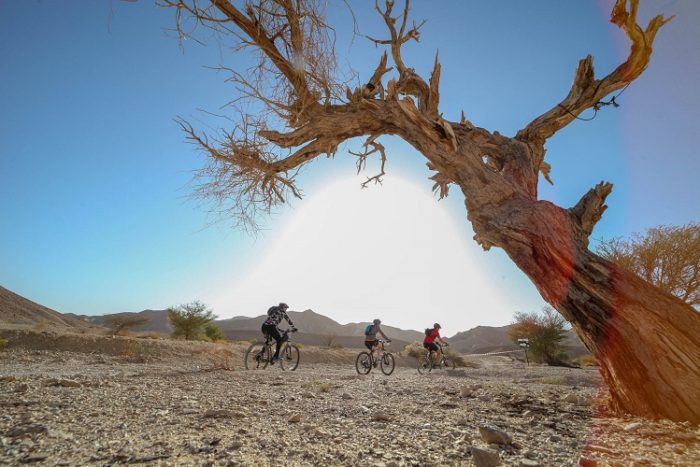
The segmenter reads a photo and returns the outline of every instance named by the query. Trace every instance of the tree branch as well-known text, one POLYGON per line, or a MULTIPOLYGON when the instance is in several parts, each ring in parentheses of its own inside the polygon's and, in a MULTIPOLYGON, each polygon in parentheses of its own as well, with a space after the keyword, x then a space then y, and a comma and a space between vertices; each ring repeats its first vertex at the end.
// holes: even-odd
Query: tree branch
POLYGON ((595 79, 593 67, 593 59, 590 55, 579 62, 570 92, 563 101, 534 120, 523 129, 518 132, 516 138, 544 144, 545 140, 575 119, 585 110, 599 106, 606 96, 626 86, 640 75, 648 65, 652 51, 653 43, 657 30, 674 17, 664 19, 661 14, 653 18, 649 23, 646 29, 642 29, 637 23, 638 0, 630 0, 630 9, 627 11, 627 0, 617 0, 611 14, 611 21, 624 31, 631 43, 630 53, 628 59, 607 76, 600 80, 595 79))
POLYGON ((375 153, 379 153, 381 164, 380 169, 380 173, 371 177, 368 177, 366 181, 361 184, 362 188, 366 188, 368 184, 372 182, 381 184, 382 178, 385 174, 385 166, 386 160, 385 147, 380 143, 375 140, 381 135, 372 135, 364 142, 363 147, 366 149, 361 153, 350 151, 348 152, 351 154, 358 157, 357 166, 357 173, 359 174, 366 166, 367 157, 375 153))
POLYGON ((588 239, 597 223, 601 218, 603 213, 606 209, 605 200, 612 190, 612 184, 605 182, 601 182, 585 194, 574 207, 568 210, 570 214, 574 217, 581 230, 582 238, 584 245, 588 246, 588 239))

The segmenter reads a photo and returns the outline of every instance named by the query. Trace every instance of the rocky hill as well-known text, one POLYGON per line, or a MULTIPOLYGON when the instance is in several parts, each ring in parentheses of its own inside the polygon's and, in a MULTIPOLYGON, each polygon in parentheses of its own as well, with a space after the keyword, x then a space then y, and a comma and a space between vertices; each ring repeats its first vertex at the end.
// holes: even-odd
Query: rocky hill
POLYGON ((38 325, 65 328, 91 328, 92 324, 72 316, 62 314, 56 311, 31 301, 0 286, 0 325, 7 326, 34 326, 38 325))

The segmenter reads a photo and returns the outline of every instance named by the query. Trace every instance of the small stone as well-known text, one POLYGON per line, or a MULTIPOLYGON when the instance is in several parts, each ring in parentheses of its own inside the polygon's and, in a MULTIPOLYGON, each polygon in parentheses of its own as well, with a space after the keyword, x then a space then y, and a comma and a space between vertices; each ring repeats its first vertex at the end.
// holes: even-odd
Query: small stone
POLYGON ((570 393, 571 394, 567 394, 562 400, 564 402, 575 404, 578 404, 579 400, 579 398, 576 394, 570 393))
POLYGON ((49 387, 79 387, 83 385, 79 382, 74 380, 67 379, 63 379, 51 378, 45 381, 44 381, 43 385, 49 387))
POLYGON ((291 423, 299 423, 301 420, 301 418, 299 414, 294 414, 296 415, 291 416, 288 421, 291 423))
POLYGON ((582 467, 597 467, 598 464, 596 460, 589 458, 585 457, 581 457, 579 461, 579 465, 582 467))
POLYGON ((540 464, 536 460, 530 459, 521 459, 519 465, 522 467, 538 467, 540 464))
POLYGON ((20 383, 15 386, 14 391, 17 393, 22 393, 27 392, 29 388, 28 384, 24 383, 20 383))
POLYGON ((233 418, 234 414, 230 411, 225 409, 210 409, 205 412, 203 416, 206 418, 215 418, 219 419, 224 418, 233 418))
POLYGON ((478 427, 482 440, 487 443, 492 443, 501 445, 508 444, 512 441, 512 437, 510 435, 494 426, 490 425, 482 425, 478 427))
POLYGON ((634 431, 643 426, 643 424, 639 422, 634 422, 624 426, 623 430, 629 432, 630 432, 634 431))
POLYGON ((45 425, 37 424, 30 424, 24 425, 16 426, 7 431, 6 435, 10 437, 17 437, 25 434, 29 434, 48 433, 48 429, 45 425))
POLYGON ((459 407, 459 404, 456 403, 452 401, 444 401, 446 402, 442 402, 439 406, 443 408, 450 409, 454 409, 459 407))
POLYGON ((353 396, 348 393, 344 392, 341 396, 343 400, 349 400, 353 399, 353 396))
POLYGON ((471 450, 472 456, 474 463, 477 467, 494 467, 500 464, 500 457, 498 452, 488 449, 476 447, 472 447, 471 450))
POLYGON ((375 412, 372 416, 372 420, 375 421, 383 421, 385 422, 390 420, 390 418, 387 413, 381 412, 375 412))

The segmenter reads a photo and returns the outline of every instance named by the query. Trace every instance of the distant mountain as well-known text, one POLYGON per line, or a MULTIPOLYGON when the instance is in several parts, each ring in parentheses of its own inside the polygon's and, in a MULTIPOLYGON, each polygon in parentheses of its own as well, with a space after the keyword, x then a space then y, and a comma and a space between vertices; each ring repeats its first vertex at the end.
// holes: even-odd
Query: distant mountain
MULTIPOLYGON (((96 316, 90 316, 60 313, 26 299, 0 286, 0 324, 21 325, 33 325, 44 322, 49 325, 70 328, 110 327, 111 317, 130 315, 146 318, 148 323, 131 329, 136 332, 156 332, 167 336, 174 331, 167 317, 167 310, 144 310, 140 312, 128 312, 96 316)), ((364 329, 368 322, 350 323, 343 325, 325 316, 310 310, 299 312, 289 312, 290 317, 300 331, 293 339, 298 342, 311 345, 339 345, 344 347, 359 348, 363 346, 364 336, 364 329)), ((499 327, 479 326, 447 338, 452 348, 461 353, 474 354, 517 349, 508 337, 510 325, 499 327)), ((214 321, 222 330, 228 339, 235 340, 261 339, 260 327, 267 316, 261 315, 253 318, 241 316, 214 321)), ((382 324, 383 331, 393 340, 392 350, 398 351, 411 342, 422 341, 425 333, 413 330, 406 330, 382 324)), ((570 356, 574 358, 588 353, 574 332, 569 331, 565 343, 570 356)))
POLYGON ((91 327, 90 323, 72 316, 63 314, 29 300, 11 291, 0 286, 0 324, 30 326, 42 324, 67 328, 87 328, 91 327))
POLYGON ((125 312, 112 314, 91 316, 83 315, 70 315, 76 318, 101 326, 109 328, 111 324, 110 320, 115 317, 128 316, 140 317, 149 320, 144 324, 129 329, 135 332, 155 332, 167 335, 171 334, 174 330, 168 319, 167 310, 144 310, 140 312, 125 312))
MULTIPOLYGON (((461 332, 450 338, 449 342, 452 348, 459 352, 467 354, 475 354, 504 351, 509 350, 517 350, 519 347, 512 342, 508 336, 508 332, 513 325, 498 327, 478 326, 467 331, 461 332)), ((574 331, 569 330, 563 342, 563 344, 570 358, 576 358, 589 353, 574 331)))

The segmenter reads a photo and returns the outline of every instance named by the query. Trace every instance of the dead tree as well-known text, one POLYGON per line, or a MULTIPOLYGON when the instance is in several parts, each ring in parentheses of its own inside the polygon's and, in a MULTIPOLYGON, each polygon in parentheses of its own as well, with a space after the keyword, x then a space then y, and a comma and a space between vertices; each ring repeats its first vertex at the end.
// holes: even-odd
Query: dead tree
POLYGON ((545 142, 586 110, 602 106, 609 95, 624 88, 641 74, 649 62, 656 33, 670 18, 654 17, 645 28, 637 24, 638 0, 617 0, 610 18, 627 36, 631 44, 628 59, 606 76, 596 78, 591 55, 579 61, 568 96, 510 137, 472 125, 468 120, 448 121, 441 115, 439 86, 441 69, 437 56, 429 79, 423 78, 404 62, 401 49, 407 42, 420 40, 420 24, 409 23, 409 1, 398 13, 392 0, 374 6, 387 28, 387 38, 369 38, 387 49, 394 64, 390 69, 386 52, 379 58, 377 68, 352 89, 338 79, 331 35, 320 0, 251 0, 238 7, 230 0, 159 0, 176 11, 179 32, 184 36, 199 28, 211 28, 225 40, 234 39, 238 47, 257 50, 260 62, 245 74, 231 69, 230 81, 237 85, 242 96, 257 102, 259 110, 253 116, 241 112, 234 129, 213 136, 198 134, 187 122, 181 122, 189 139, 208 154, 209 165, 201 171, 205 179, 198 194, 217 200, 222 211, 232 214, 244 225, 253 226, 257 215, 285 202, 289 196, 301 196, 294 182, 299 169, 319 156, 336 154, 339 144, 356 137, 366 137, 363 150, 355 153, 359 170, 373 153, 384 163, 387 157, 379 138, 383 135, 398 135, 425 157, 437 192, 443 198, 452 184, 461 190, 477 242, 486 250, 500 246, 536 286, 543 298, 570 322, 586 346, 600 361, 602 374, 610 389, 613 408, 639 415, 700 422, 700 315, 688 305, 588 250, 589 236, 606 208, 604 203, 613 186, 603 181, 582 196, 576 205, 566 209, 537 198, 539 173, 549 181, 550 166, 545 160, 545 142))

